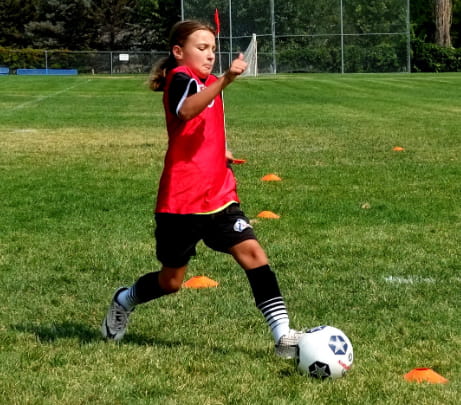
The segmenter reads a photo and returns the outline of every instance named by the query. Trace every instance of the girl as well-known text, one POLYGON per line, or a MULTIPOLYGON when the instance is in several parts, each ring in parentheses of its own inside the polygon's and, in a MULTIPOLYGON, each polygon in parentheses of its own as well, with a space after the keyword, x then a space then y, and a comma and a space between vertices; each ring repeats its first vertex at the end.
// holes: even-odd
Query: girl
POLYGON ((214 250, 230 254, 244 270, 252 290, 257 308, 262 312, 271 330, 275 343, 276 353, 283 358, 293 358, 296 353, 296 348, 301 332, 290 329, 288 314, 275 275, 271 269, 265 252, 260 245, 247 218, 240 209, 235 180, 226 151, 223 104, 221 92, 245 70, 247 66, 242 54, 232 62, 225 74, 218 78, 211 74, 215 60, 215 35, 210 27, 196 21, 182 21, 173 26, 170 38, 170 55, 154 69, 150 82, 151 90, 164 91, 163 98, 169 142, 165 158, 164 168, 160 181, 155 212, 156 228, 155 232, 157 257, 162 264, 161 271, 144 274, 129 288, 123 287, 116 290, 100 331, 106 339, 120 340, 125 334, 129 316, 136 305, 176 292, 181 288, 190 258, 196 253, 195 248, 200 240, 214 250))

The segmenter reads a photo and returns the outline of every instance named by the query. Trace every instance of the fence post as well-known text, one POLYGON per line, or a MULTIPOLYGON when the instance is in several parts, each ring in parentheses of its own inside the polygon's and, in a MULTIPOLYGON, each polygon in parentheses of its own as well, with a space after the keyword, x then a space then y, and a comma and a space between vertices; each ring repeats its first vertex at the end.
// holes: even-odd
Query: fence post
POLYGON ((341 39, 341 74, 344 74, 344 32, 343 13, 343 2, 344 1, 340 0, 340 19, 341 39))
POLYGON ((233 45, 232 30, 232 2, 233 1, 229 0, 228 7, 229 5, 229 66, 233 59, 232 54, 233 45))
POLYGON ((411 74, 411 44, 410 23, 410 0, 407 0, 406 20, 407 40, 407 72, 411 74))
POLYGON ((272 43, 272 49, 273 69, 273 73, 276 74, 277 72, 276 50, 276 40, 275 19, 275 13, 274 0, 270 0, 271 16, 271 23, 272 43))

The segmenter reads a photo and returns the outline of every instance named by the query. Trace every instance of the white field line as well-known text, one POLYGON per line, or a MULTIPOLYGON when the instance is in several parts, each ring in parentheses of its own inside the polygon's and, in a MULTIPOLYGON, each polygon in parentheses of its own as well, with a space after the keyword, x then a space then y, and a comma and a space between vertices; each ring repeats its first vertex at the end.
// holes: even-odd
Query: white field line
POLYGON ((22 129, 12 129, 9 131, 7 132, 14 133, 35 133, 39 131, 36 129, 28 128, 24 128, 22 129))
MULTIPOLYGON (((11 109, 13 111, 25 108, 31 105, 39 103, 47 99, 53 98, 83 84, 87 82, 83 81, 79 81, 73 85, 61 90, 51 94, 40 96, 32 100, 23 103, 16 106, 11 109)), ((88 79, 89 82, 92 79, 88 79)))
MULTIPOLYGON (((413 276, 412 275, 404 277, 400 276, 394 276, 391 275, 383 277, 385 281, 391 284, 398 285, 415 285, 440 283, 440 281, 435 278, 431 277, 413 276)), ((461 277, 456 276, 454 277, 450 277, 448 282, 451 284, 461 283, 461 277)))
POLYGON ((385 279, 384 280, 390 283, 399 284, 416 284, 429 283, 433 283, 437 281, 433 278, 426 278, 418 276, 410 276, 406 277, 394 276, 387 276, 383 278, 385 279))

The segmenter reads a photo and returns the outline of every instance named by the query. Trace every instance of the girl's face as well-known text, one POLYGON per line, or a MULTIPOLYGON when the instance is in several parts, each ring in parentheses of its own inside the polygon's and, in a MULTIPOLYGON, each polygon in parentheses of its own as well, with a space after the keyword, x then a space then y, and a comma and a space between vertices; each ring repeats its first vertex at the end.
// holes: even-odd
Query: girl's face
POLYGON ((198 30, 189 35, 183 47, 176 45, 171 49, 177 61, 178 65, 187 65, 200 79, 205 79, 212 71, 215 60, 215 54, 216 44, 214 34, 207 30, 198 30))

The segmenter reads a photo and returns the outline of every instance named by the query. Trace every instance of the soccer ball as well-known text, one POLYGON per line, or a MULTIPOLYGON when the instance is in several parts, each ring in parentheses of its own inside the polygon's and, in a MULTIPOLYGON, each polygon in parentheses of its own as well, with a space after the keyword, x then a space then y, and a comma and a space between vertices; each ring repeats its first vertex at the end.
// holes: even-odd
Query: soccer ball
POLYGON ((297 358, 298 368, 301 372, 306 373, 312 377, 323 379, 329 378, 336 379, 344 376, 351 367, 353 362, 353 350, 351 342, 345 334, 340 330, 331 326, 320 326, 307 330, 301 337, 298 344, 298 354, 297 358))

